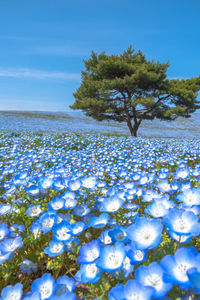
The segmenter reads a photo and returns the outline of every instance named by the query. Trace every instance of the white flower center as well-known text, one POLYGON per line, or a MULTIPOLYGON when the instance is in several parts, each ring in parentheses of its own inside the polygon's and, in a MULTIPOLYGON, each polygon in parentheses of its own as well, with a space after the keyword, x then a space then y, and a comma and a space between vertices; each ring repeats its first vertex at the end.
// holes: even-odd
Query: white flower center
POLYGON ((50 249, 51 252, 54 253, 59 253, 63 246, 62 244, 54 244, 50 249))
POLYGON ((158 290, 162 287, 162 281, 160 277, 156 274, 152 274, 151 276, 147 276, 147 277, 145 281, 145 285, 148 285, 152 286, 158 290))
POLYGON ((50 218, 46 219, 45 219, 43 223, 43 226, 48 228, 52 228, 53 224, 54 224, 54 220, 50 218))
POLYGON ((65 227, 62 228, 58 230, 57 230, 56 234, 59 239, 64 239, 65 240, 69 239, 71 235, 69 233, 69 229, 65 227))
POLYGON ((86 272, 88 277, 92 278, 96 276, 98 269, 96 265, 97 264, 88 264, 86 268, 86 272))
POLYGON ((41 287, 40 285, 39 291, 41 295, 41 298, 44 299, 49 298, 51 296, 52 290, 51 286, 48 285, 48 281, 47 283, 44 283, 41 287))
POLYGON ((94 261, 97 257, 98 259, 99 253, 100 252, 96 249, 91 249, 93 250, 89 250, 87 253, 87 255, 90 261, 94 261))

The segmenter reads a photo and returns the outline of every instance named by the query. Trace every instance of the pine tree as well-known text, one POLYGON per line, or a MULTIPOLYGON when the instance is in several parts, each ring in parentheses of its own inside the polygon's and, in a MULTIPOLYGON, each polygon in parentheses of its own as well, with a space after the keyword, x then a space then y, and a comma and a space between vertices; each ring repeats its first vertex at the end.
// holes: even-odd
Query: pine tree
POLYGON ((83 110, 87 116, 90 116, 97 120, 103 120, 107 119, 122 122, 126 122, 132 136, 137 136, 137 132, 141 122, 145 119, 153 120, 155 118, 163 120, 175 120, 178 116, 189 117, 195 110, 199 108, 198 92, 200 88, 200 77, 188 79, 168 79, 166 73, 170 63, 164 63, 148 61, 140 50, 137 53, 131 46, 120 55, 106 55, 104 51, 98 55, 92 51, 90 59, 84 61, 85 69, 82 73, 82 81, 80 86, 74 94, 75 101, 71 108, 83 110))

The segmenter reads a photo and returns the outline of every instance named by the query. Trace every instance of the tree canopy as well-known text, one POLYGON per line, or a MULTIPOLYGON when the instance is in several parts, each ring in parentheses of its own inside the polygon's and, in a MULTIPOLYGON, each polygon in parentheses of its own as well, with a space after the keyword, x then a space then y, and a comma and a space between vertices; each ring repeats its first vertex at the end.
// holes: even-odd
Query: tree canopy
POLYGON ((104 52, 97 54, 92 51, 91 56, 88 60, 84 60, 85 68, 82 72, 82 81, 80 86, 74 94, 75 101, 71 108, 76 109, 80 109, 85 112, 87 116, 90 116, 97 120, 103 120, 107 119, 122 122, 126 122, 132 136, 137 136, 137 131, 141 123, 145 119, 153 120, 155 117, 164 120, 174 120, 179 116, 190 117, 193 112, 200 107, 200 101, 197 99, 200 88, 200 77, 188 79, 168 79, 166 73, 170 63, 162 63, 151 60, 147 60, 144 55, 140 50, 137 53, 131 46, 120 55, 108 55, 104 52))

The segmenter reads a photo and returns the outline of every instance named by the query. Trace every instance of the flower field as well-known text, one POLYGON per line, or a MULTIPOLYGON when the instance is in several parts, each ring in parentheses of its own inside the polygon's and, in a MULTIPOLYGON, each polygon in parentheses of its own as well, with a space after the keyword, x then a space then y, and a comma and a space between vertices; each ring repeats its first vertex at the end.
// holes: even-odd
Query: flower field
POLYGON ((200 291, 200 224, 199 220, 200 210, 200 140, 161 138, 136 138, 98 135, 94 134, 62 134, 5 132, 0 134, 0 300, 87 299, 132 300, 159 299, 198 299, 200 291))

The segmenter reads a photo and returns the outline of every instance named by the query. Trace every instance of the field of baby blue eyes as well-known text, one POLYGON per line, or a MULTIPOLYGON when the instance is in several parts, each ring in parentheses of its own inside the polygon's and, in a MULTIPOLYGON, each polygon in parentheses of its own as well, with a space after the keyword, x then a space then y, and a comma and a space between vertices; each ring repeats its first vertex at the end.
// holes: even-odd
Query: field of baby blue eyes
POLYGON ((167 138, 135 138, 123 136, 106 136, 101 134, 71 133, 24 132, 7 130, 0 133, 0 290, 1 300, 18 300, 23 299, 40 300, 47 299, 54 300, 85 299, 136 300, 161 299, 198 299, 200 292, 200 220, 200 140, 167 138))

